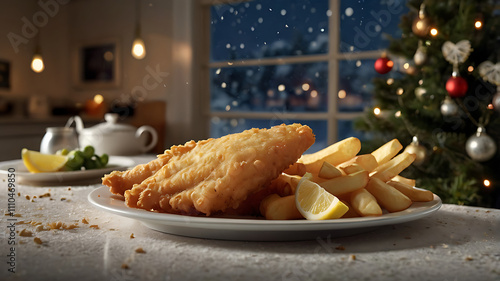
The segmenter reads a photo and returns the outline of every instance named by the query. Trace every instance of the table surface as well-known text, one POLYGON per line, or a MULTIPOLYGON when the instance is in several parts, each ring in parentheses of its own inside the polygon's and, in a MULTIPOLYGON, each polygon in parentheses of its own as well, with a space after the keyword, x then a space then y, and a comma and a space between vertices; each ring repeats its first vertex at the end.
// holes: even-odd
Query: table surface
MULTIPOLYGON (((0 222, 2 229, 0 236, 0 280, 259 280, 488 280, 500 280, 500 210, 444 204, 440 210, 430 216, 415 221, 380 227, 361 234, 335 238, 324 237, 309 241, 279 242, 245 242, 202 239, 177 236, 152 230, 135 220, 108 213, 89 204, 87 197, 90 192, 101 185, 39 187, 16 184, 15 217, 2 216, 0 222), (77 227, 73 229, 39 230, 40 228, 59 222, 77 227), (15 273, 9 272, 10 265, 15 266, 15 273), (15 234, 11 232, 14 224, 15 234), (17 244, 9 245, 14 240, 17 244)), ((1 175, 0 209, 4 214, 8 213, 8 197, 6 175, 1 175)))

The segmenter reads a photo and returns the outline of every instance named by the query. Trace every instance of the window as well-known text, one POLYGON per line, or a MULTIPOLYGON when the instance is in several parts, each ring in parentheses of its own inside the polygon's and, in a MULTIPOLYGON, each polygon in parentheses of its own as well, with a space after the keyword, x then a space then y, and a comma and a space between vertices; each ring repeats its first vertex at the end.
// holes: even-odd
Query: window
POLYGON ((352 129, 353 120, 361 115, 365 107, 371 105, 372 79, 378 75, 373 68, 374 61, 389 44, 388 36, 401 37, 398 25, 401 15, 408 12, 404 1, 392 0, 363 1, 333 0, 284 0, 222 1, 204 0, 202 6, 205 19, 211 21, 204 37, 210 47, 205 56, 206 65, 202 68, 206 76, 206 107, 209 117, 211 137, 219 137, 225 134, 239 132, 253 127, 266 128, 283 123, 289 124, 296 122, 309 125, 316 134, 316 142, 309 152, 320 149, 337 140, 350 136, 364 137, 352 129))

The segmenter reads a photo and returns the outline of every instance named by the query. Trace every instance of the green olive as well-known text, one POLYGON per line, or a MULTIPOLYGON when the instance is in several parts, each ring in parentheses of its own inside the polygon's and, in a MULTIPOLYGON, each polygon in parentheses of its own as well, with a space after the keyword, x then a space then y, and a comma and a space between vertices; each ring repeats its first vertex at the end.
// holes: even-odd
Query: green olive
POLYGON ((68 149, 64 148, 62 149, 57 151, 56 154, 59 155, 64 155, 62 156, 68 155, 69 151, 68 149))
POLYGON ((109 156, 107 154, 103 154, 100 156, 100 160, 103 167, 104 167, 108 164, 109 160, 109 156))
POLYGON ((87 146, 83 149, 83 152, 84 158, 89 159, 93 157, 95 153, 95 150, 93 146, 89 145, 87 146))
POLYGON ((82 164, 83 166, 84 160, 83 154, 81 151, 77 150, 74 150, 68 153, 68 159, 65 165, 69 170, 81 170, 82 164))

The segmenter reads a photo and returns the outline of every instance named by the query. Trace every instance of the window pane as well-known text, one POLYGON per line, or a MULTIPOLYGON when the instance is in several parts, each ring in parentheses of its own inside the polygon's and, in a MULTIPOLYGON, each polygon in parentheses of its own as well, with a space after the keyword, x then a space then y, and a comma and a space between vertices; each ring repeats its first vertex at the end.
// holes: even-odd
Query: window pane
POLYGON ((326 112, 328 103, 327 96, 327 77, 328 65, 325 61, 319 63, 274 65, 262 66, 221 68, 211 69, 211 112, 227 111, 294 112, 326 112))
POLYGON ((354 129, 354 120, 339 120, 337 124, 338 124, 338 139, 341 140, 350 137, 355 137, 361 140, 365 140, 370 139, 369 134, 367 133, 358 131, 354 129))
POLYGON ((373 88, 372 79, 378 75, 374 68, 374 64, 375 60, 345 60, 339 62, 339 81, 338 104, 338 108, 339 112, 358 112, 363 111, 366 106, 370 106, 372 102, 372 96, 373 88))
POLYGON ((350 52, 376 50, 387 48, 389 44, 388 35, 397 38, 401 38, 401 31, 398 26, 401 15, 408 13, 408 8, 405 0, 362 0, 356 1, 342 0, 340 7, 340 23, 341 43, 339 47, 340 52, 350 52))
POLYGON ((327 122, 322 120, 285 120, 277 118, 269 120, 267 119, 245 119, 241 118, 237 119, 230 119, 214 117, 211 120, 211 137, 217 138, 229 134, 242 132, 242 131, 253 128, 268 128, 285 123, 286 124, 299 123, 311 127, 316 138, 315 143, 308 149, 307 153, 311 153, 319 150, 327 146, 327 122))
POLYGON ((271 57, 326 53, 328 48, 328 0, 258 0, 243 3, 215 5, 211 7, 211 44, 210 61, 218 61, 271 57))

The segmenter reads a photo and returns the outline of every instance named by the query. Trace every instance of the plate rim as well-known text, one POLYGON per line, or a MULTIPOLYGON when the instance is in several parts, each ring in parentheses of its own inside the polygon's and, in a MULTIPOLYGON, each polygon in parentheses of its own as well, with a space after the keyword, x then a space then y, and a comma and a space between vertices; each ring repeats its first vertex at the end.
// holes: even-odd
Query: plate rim
POLYGON ((388 213, 378 217, 366 217, 348 218, 333 220, 314 221, 306 220, 272 220, 240 218, 202 217, 180 215, 176 214, 160 213, 151 212, 146 210, 126 207, 124 201, 113 197, 106 186, 101 185, 90 192, 87 197, 89 202, 96 207, 111 213, 143 222, 172 226, 183 227, 192 227, 219 230, 250 230, 258 232, 277 231, 302 231, 325 230, 334 230, 364 228, 396 224, 416 220, 430 215, 439 210, 442 205, 441 199, 435 194, 433 201, 427 202, 414 202, 407 212, 403 211, 402 212, 388 213), (120 200, 124 204, 116 206, 110 204, 105 200, 120 200))
POLYGON ((39 184, 57 184, 55 183, 63 184, 66 182, 72 182, 80 180, 87 180, 95 175, 103 174, 115 170, 125 169, 136 165, 136 161, 129 157, 121 156, 110 156, 109 161, 111 165, 98 169, 75 171, 61 171, 49 173, 32 173, 23 170, 21 171, 18 170, 20 166, 24 165, 22 159, 17 159, 0 162, 0 174, 10 174, 7 168, 10 165, 16 169, 14 173, 20 179, 20 183, 39 184), (125 162, 125 164, 121 165, 115 162, 125 162))

